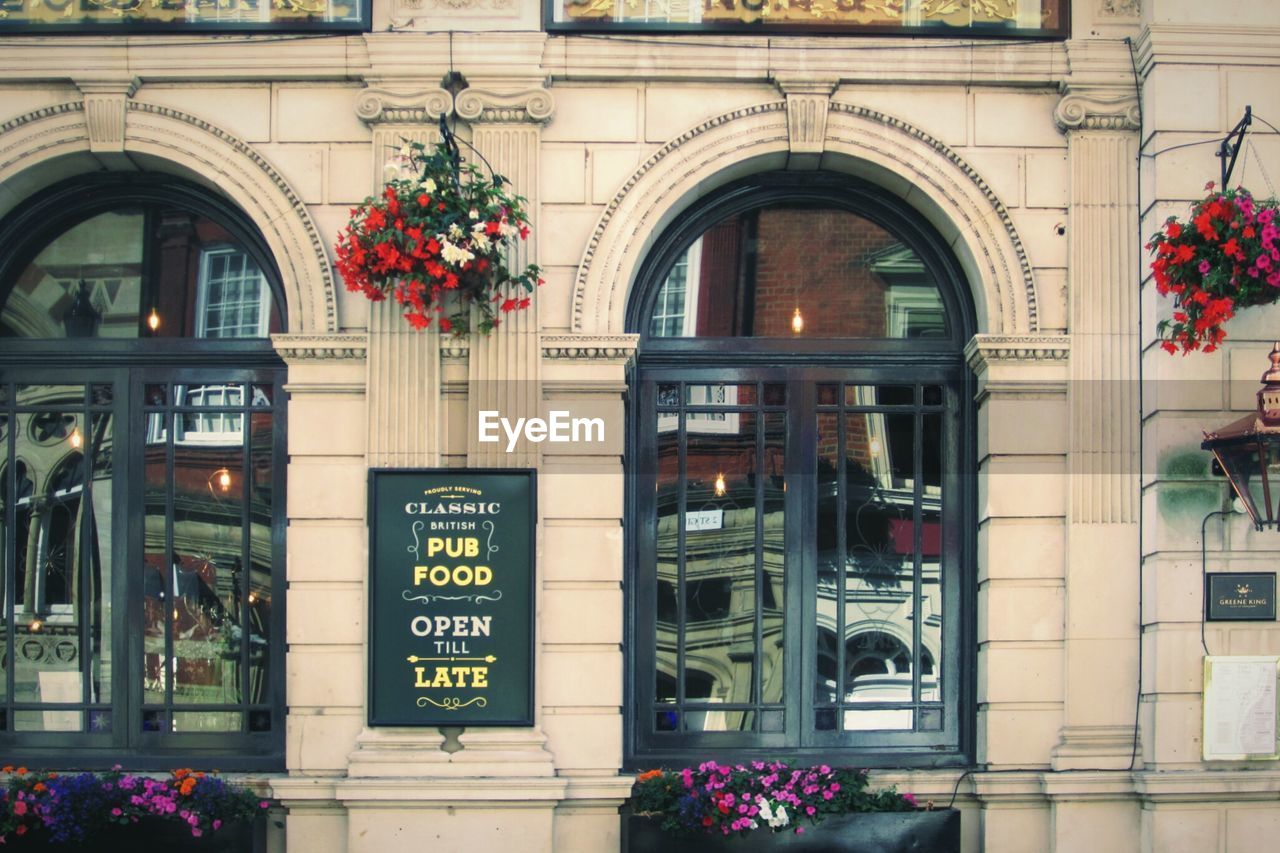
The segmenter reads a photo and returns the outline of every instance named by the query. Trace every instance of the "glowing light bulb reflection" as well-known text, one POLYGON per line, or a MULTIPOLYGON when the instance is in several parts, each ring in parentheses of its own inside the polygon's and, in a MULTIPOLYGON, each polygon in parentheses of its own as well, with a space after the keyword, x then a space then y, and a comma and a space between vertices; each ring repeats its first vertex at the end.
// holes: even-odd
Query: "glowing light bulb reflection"
POLYGON ((160 324, 160 318, 155 308, 152 308, 147 319, 147 324, 150 330, 153 332, 157 330, 160 324))
POLYGON ((42 620, 38 618, 35 618, 29 624, 29 629, 33 634, 41 631, 44 624, 42 620))
POLYGON ((881 444, 879 439, 872 439, 869 445, 869 449, 872 455, 879 455, 881 451, 881 444))
POLYGON ((80 449, 83 443, 83 439, 78 429, 72 431, 68 439, 68 440, 73 449, 80 449))
POLYGON ((722 497, 726 494, 727 488, 725 479, 723 473, 718 473, 714 483, 714 492, 716 497, 722 497))
POLYGON ((223 469, 218 472, 217 480, 219 488, 223 491, 228 491, 231 485, 231 474, 225 469, 223 469))
POLYGON ((791 326, 793 333, 798 334, 802 333, 804 329, 804 321, 799 307, 796 307, 791 322, 791 326))

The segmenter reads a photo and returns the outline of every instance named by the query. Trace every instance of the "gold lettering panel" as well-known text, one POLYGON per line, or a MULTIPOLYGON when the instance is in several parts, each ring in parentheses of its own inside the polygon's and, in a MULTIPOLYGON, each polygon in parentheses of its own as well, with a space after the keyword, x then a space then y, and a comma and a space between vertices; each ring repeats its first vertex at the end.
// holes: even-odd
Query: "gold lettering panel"
POLYGON ((549 29, 650 30, 661 29, 726 31, 749 25, 765 28, 829 30, 906 31, 923 35, 1002 35, 1039 37, 1067 35, 1069 0, 552 0, 554 21, 549 29))
POLYGON ((0 32, 99 30, 177 31, 279 29, 290 30, 366 30, 369 16, 369 0, 0 0, 0 32))

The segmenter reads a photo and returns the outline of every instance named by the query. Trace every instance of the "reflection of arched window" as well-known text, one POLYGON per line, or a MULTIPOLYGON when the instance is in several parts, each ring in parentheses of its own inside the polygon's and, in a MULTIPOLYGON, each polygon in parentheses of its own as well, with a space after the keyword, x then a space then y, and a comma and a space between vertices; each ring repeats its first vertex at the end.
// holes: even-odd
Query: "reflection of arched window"
POLYGON ((816 757, 847 749, 851 761, 934 764, 965 760, 972 715, 960 704, 968 677, 961 605, 967 594, 972 498, 960 473, 971 442, 971 380, 961 351, 974 330, 973 313, 958 266, 942 239, 895 197, 856 181, 828 174, 765 175, 726 187, 683 214, 658 239, 638 278, 627 323, 642 336, 636 379, 632 611, 637 637, 630 656, 636 724, 628 752, 638 764, 722 754, 726 760, 767 751, 816 757))
POLYGON ((0 614, 0 671, 8 671, 13 690, 0 697, 0 744, 9 756, 80 763, 86 749, 151 766, 174 754, 204 756, 221 768, 272 769, 283 766, 283 622, 279 603, 283 594, 284 370, 267 335, 285 328, 278 271, 262 238, 239 211, 203 188, 162 176, 106 172, 56 185, 14 209, 0 224, 0 499, 14 510, 5 548, 14 555, 6 585, 16 592, 0 614))

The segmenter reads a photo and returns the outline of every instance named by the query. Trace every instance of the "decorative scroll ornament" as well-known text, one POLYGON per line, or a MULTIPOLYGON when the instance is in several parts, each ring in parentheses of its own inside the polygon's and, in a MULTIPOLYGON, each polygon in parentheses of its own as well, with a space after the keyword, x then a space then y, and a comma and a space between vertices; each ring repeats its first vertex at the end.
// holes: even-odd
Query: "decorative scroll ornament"
POLYGON ((451 112, 452 98, 449 92, 440 87, 412 92, 397 92, 382 88, 371 87, 362 91, 357 98, 355 108, 357 116, 366 123, 399 124, 432 124, 451 112))
POLYGON ((419 707, 425 707, 429 704, 450 711, 456 711, 474 704, 478 707, 482 708, 487 706, 487 700, 483 697, 476 697, 463 702, 460 697, 446 697, 440 701, 427 697, 421 697, 416 700, 419 707))
POLYGON ((551 116, 554 110, 554 99, 549 91, 539 88, 513 93, 502 93, 476 88, 468 88, 459 93, 454 104, 458 117, 471 122, 492 123, 545 123, 551 116))
POLYGON ((1057 125, 1065 132, 1080 130, 1138 131, 1140 127, 1140 114, 1138 102, 1132 93, 1069 93, 1062 98, 1055 109, 1054 118, 1057 125))
POLYGON ((274 334, 271 340, 277 353, 289 364, 313 361, 342 360, 361 360, 365 359, 369 338, 364 334, 340 334, 320 335, 298 334, 274 334))

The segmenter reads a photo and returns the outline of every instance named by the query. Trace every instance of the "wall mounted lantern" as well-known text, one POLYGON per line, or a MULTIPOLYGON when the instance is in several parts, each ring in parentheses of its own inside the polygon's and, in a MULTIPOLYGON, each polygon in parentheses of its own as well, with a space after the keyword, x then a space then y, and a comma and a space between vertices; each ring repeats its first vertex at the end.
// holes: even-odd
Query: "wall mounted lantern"
POLYGON ((1207 431, 1201 448, 1212 452, 1259 531, 1267 527, 1280 527, 1280 342, 1276 342, 1269 356, 1271 367, 1261 376, 1262 387, 1257 393, 1257 411, 1214 431, 1207 431))

